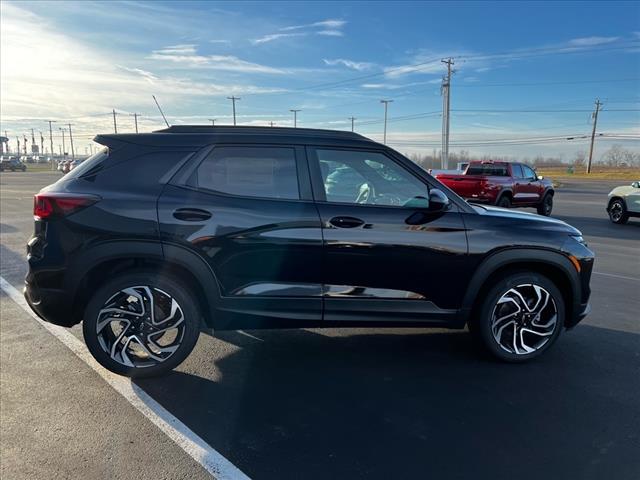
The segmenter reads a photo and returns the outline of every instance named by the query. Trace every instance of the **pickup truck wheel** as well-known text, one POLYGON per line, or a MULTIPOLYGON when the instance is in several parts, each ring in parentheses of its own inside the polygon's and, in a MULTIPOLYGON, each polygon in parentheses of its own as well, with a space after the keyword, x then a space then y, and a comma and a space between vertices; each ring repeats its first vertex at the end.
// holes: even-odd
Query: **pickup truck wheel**
POLYGON ((546 277, 534 272, 520 272, 509 275, 497 283, 487 294, 478 312, 478 316, 473 319, 474 325, 470 330, 482 347, 492 355, 500 360, 513 363, 526 361, 538 357, 554 344, 561 332, 565 318, 565 308, 562 294, 552 281, 546 277))
POLYGON ((542 201, 537 207, 537 214, 545 216, 550 216, 553 208, 553 194, 547 193, 544 197, 542 201))
POLYGON ((613 223, 618 224, 624 224, 628 222, 629 216, 626 210, 626 205, 622 199, 617 198, 610 203, 608 211, 610 219, 613 223))
POLYGON ((115 373, 136 378, 161 375, 176 367, 190 354, 196 343, 200 332, 201 318, 198 303, 189 290, 172 278, 153 271, 136 271, 119 275, 94 292, 85 311, 83 325, 83 335, 89 351, 102 366, 115 373))
POLYGON ((499 201, 495 204, 499 207, 504 208, 511 208, 511 199, 506 195, 502 195, 498 200, 499 201))

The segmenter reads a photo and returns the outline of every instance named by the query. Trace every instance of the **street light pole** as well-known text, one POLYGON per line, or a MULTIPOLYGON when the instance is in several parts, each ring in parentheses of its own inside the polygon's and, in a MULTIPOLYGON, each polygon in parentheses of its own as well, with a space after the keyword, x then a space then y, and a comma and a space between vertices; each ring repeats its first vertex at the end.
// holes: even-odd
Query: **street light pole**
POLYGON ((294 115, 294 128, 297 128, 297 113, 301 111, 300 109, 290 109, 290 113, 291 111, 294 115))

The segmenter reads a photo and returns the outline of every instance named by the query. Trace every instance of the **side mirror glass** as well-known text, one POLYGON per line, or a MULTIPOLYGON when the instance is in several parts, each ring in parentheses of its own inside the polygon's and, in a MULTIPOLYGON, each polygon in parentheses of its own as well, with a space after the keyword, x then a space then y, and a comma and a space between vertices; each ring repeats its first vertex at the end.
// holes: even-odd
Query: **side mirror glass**
POLYGON ((429 193, 429 203, 428 210, 434 212, 442 212, 448 210, 450 206, 450 202, 447 196, 440 190, 436 188, 432 188, 429 193))

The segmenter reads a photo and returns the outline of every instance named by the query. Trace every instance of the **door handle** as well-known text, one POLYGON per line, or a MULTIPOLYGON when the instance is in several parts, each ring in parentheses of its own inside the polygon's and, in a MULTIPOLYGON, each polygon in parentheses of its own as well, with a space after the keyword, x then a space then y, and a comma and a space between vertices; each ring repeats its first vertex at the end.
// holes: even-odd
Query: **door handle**
POLYGON ((173 212, 173 217, 180 220, 187 221, 202 221, 210 219, 213 215, 211 213, 205 210, 194 208, 179 208, 173 212))
POLYGON ((337 216, 328 221, 332 225, 339 228, 353 228, 358 227, 364 225, 364 221, 358 218, 345 216, 337 216))

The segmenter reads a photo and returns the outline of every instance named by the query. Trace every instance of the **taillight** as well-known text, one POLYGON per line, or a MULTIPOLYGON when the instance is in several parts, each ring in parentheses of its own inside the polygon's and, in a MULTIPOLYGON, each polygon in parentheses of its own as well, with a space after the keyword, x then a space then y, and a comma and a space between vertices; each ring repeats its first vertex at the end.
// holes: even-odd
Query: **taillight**
POLYGON ((94 195, 77 194, 57 193, 39 193, 34 196, 34 207, 33 211, 34 217, 41 219, 45 219, 53 217, 63 217, 96 203, 100 198, 94 195))

